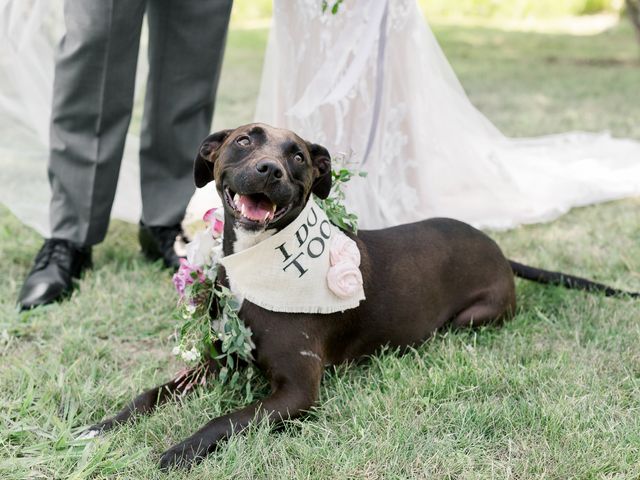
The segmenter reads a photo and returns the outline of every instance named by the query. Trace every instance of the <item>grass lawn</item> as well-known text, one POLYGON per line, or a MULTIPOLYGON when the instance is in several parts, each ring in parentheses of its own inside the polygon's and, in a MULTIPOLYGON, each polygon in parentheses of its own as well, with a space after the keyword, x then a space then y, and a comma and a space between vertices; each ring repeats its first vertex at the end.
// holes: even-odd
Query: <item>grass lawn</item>
MULTIPOLYGON (((639 478, 640 469, 640 303, 518 282, 519 312, 505 327, 462 332, 445 332, 403 357, 388 351, 365 364, 327 370, 321 391, 321 401, 307 421, 291 421, 283 431, 271 432, 265 424, 233 438, 190 473, 161 474, 156 467, 160 453, 202 426, 207 420, 242 404, 237 396, 215 384, 201 390, 180 404, 170 403, 151 416, 93 441, 73 440, 80 428, 113 413, 142 389, 163 382, 180 367, 171 357, 172 311, 176 298, 167 272, 140 259, 135 226, 113 221, 106 241, 94 250, 95 268, 85 276, 69 301, 18 316, 14 311, 15 298, 42 239, 0 207, 0 479, 46 478, 213 478, 217 479, 344 478, 639 478)), ((627 24, 595 36, 509 32, 483 27, 435 26, 436 34, 474 102, 509 135, 535 135, 574 129, 610 130, 616 135, 640 138, 640 57, 627 24)), ((532 264, 569 271, 629 289, 640 290, 640 198, 578 209, 550 224, 524 227, 495 235, 509 257, 532 264)), ((233 30, 230 36, 214 127, 231 127, 251 120, 267 30, 233 30)))

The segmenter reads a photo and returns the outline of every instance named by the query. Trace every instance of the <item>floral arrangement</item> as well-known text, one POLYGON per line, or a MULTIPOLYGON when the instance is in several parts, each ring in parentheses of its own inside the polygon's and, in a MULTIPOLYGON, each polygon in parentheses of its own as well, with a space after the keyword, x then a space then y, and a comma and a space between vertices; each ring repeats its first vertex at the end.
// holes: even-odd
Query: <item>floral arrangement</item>
MULTIPOLYGON (((182 323, 175 335, 178 341, 172 352, 186 363, 188 368, 180 372, 179 377, 184 377, 187 384, 185 390, 189 390, 193 384, 206 382, 207 363, 200 361, 204 357, 217 362, 219 367, 219 379, 233 386, 240 384, 240 372, 235 368, 236 358, 250 362, 254 345, 251 339, 251 332, 239 318, 238 313, 240 305, 228 289, 216 281, 218 273, 219 261, 222 256, 223 213, 221 208, 208 210, 203 217, 206 228, 196 234, 187 247, 187 258, 181 260, 181 265, 173 277, 173 283, 179 295, 177 314, 182 323), (229 376, 229 370, 235 371, 229 376)), ((253 371, 249 366, 246 373, 247 378, 251 378, 253 371)), ((246 394, 251 400, 251 392, 246 381, 246 394)))
POLYGON ((360 269, 361 257, 360 252, 355 243, 350 239, 344 235, 337 235, 333 240, 330 251, 330 266, 327 276, 327 283, 328 287, 334 294, 340 298, 350 298, 362 285, 363 281, 360 269))
MULTIPOLYGON (((171 352, 183 360, 187 366, 177 377, 187 382, 185 392, 197 383, 205 384, 209 361, 217 362, 218 379, 232 387, 239 387, 244 383, 245 392, 248 402, 252 397, 249 381, 243 382, 237 366, 237 359, 248 364, 245 375, 247 380, 253 376, 252 361, 252 351, 255 347, 251 338, 251 331, 238 316, 240 305, 229 289, 217 282, 219 262, 223 255, 222 244, 224 225, 223 208, 207 210, 203 218, 207 228, 196 233, 193 239, 187 246, 187 255, 172 279, 179 296, 176 318, 181 324, 174 334, 177 344, 171 352)), ((329 287, 338 295, 350 295, 362 281, 358 267, 360 263, 360 254, 354 243, 345 236, 343 240, 336 242, 330 258, 331 269, 327 279, 329 287)), ((341 228, 355 232, 357 228, 357 216, 347 212, 343 204, 345 196, 343 186, 356 174, 344 166, 332 171, 333 183, 331 193, 326 200, 317 200, 331 222, 341 228)))
POLYGON ((355 171, 348 168, 348 165, 342 156, 340 161, 341 167, 332 171, 332 188, 329 196, 323 200, 317 199, 318 203, 325 212, 332 223, 342 229, 357 233, 357 215, 347 212, 344 202, 345 198, 344 185, 355 175, 362 177, 366 177, 366 172, 355 171))

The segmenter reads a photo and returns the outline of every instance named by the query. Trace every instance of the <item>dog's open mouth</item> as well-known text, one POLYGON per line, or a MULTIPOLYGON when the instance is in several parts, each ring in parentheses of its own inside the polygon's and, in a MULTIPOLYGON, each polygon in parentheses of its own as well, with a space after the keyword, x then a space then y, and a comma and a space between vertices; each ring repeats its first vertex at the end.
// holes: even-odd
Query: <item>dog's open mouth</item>
POLYGON ((227 204, 235 213, 238 218, 251 224, 264 225, 274 222, 283 216, 288 210, 291 205, 279 206, 263 193, 243 194, 235 192, 228 187, 224 187, 225 200, 227 204))

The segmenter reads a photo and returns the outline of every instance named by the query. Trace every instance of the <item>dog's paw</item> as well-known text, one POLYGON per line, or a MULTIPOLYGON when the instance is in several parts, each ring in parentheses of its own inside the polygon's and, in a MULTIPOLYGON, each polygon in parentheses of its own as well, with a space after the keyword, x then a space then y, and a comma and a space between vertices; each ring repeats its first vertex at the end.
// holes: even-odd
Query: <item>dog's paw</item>
POLYGON ((79 440, 87 440, 95 438, 103 434, 115 426, 113 419, 108 419, 96 424, 95 424, 84 430, 76 437, 79 440))
POLYGON ((163 470, 167 470, 173 468, 188 468, 195 463, 201 460, 206 454, 206 449, 201 448, 199 444, 195 444, 188 440, 186 440, 164 452, 161 457, 160 462, 160 468, 163 470))
POLYGON ((91 427, 88 429, 83 431, 78 435, 76 437, 77 440, 89 440, 95 438, 100 435, 102 431, 93 427, 91 427))
POLYGON ((94 438, 107 432, 115 427, 117 423, 113 418, 110 418, 98 423, 91 426, 81 434, 85 438, 94 438))

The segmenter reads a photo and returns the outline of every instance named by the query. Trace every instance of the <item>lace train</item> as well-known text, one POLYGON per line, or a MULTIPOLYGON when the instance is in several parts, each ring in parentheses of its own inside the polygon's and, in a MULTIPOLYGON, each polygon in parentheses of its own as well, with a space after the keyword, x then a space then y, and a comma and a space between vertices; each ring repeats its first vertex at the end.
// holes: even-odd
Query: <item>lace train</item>
POLYGON ((455 217, 479 227, 504 229, 520 224, 552 220, 572 207, 640 194, 640 142, 613 138, 609 135, 575 132, 536 138, 510 139, 501 134, 493 124, 471 104, 414 0, 379 1, 354 0, 343 4, 337 15, 322 14, 317 1, 288 2, 276 0, 273 26, 270 36, 255 120, 295 130, 304 138, 325 145, 334 155, 343 156, 369 173, 366 179, 357 179, 348 189, 347 202, 360 217, 362 228, 378 228, 436 216, 455 217))

